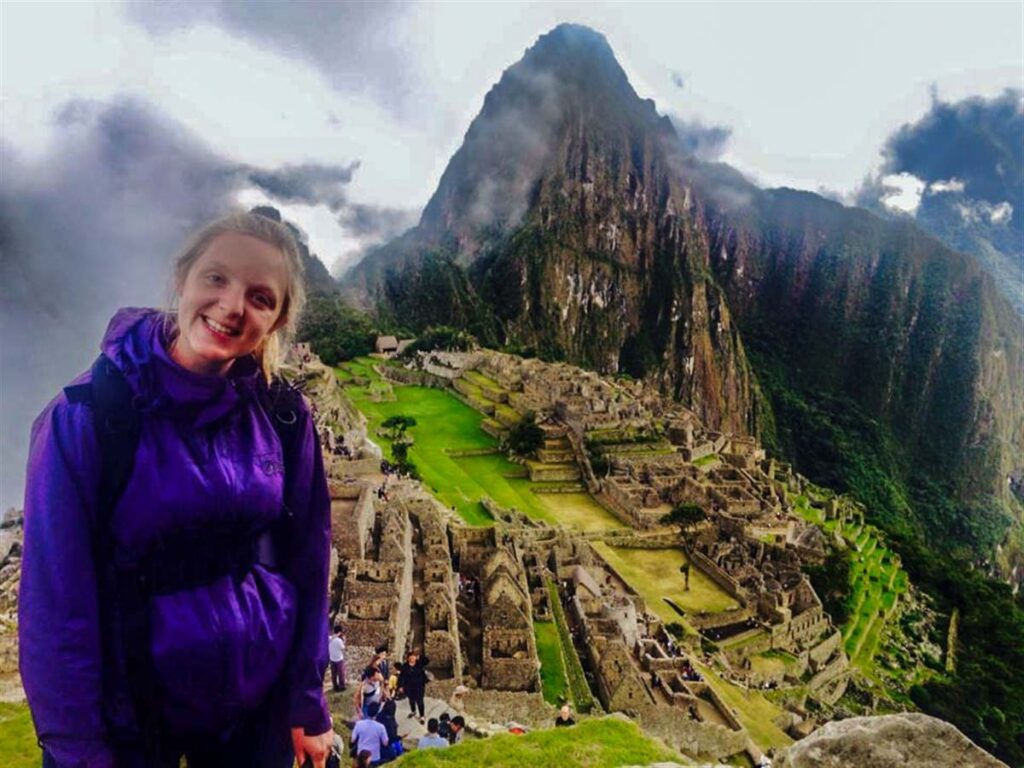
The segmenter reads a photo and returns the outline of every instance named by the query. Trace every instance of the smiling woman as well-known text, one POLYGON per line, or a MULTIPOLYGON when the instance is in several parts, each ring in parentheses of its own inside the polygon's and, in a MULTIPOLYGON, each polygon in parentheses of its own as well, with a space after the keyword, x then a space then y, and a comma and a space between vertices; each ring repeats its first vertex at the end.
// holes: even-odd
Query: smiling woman
POLYGON ((174 317, 175 327, 169 329, 172 338, 171 355, 182 366, 197 373, 224 375, 235 359, 253 354, 269 381, 276 365, 280 333, 291 331, 304 303, 302 265, 298 250, 290 234, 278 222, 252 214, 219 219, 196 234, 176 263, 175 274, 177 310, 174 317))
POLYGON ((211 223, 193 238, 175 265, 176 311, 123 309, 112 319, 95 365, 54 399, 34 424, 28 474, 19 621, 21 673, 46 766, 179 766, 246 765, 279 768, 307 760, 322 768, 333 734, 321 684, 326 663, 329 500, 323 464, 308 407, 298 392, 273 379, 278 337, 290 329, 303 302, 302 267, 296 245, 282 224, 254 214, 237 214, 211 223))

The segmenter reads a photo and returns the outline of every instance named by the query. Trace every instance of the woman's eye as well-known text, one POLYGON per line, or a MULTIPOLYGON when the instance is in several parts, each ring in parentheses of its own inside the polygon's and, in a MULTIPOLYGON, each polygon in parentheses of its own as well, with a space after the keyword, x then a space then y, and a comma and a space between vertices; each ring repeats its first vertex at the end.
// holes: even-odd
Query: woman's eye
POLYGON ((207 275, 207 281, 211 284, 219 285, 224 281, 221 275, 215 273, 211 273, 207 275))
POLYGON ((255 300, 259 305, 266 308, 270 308, 273 306, 273 302, 268 296, 261 294, 256 294, 255 300))

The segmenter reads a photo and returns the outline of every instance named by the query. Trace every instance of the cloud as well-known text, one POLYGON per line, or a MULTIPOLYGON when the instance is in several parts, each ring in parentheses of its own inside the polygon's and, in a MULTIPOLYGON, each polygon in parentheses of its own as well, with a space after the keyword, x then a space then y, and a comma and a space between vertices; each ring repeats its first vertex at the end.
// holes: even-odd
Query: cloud
POLYGON ((95 358, 102 329, 115 308, 122 305, 162 305, 167 297, 170 257, 189 231, 199 222, 225 211, 238 180, 232 168, 220 161, 178 125, 167 122, 143 103, 126 99, 109 105, 72 101, 57 114, 58 137, 49 156, 26 165, 9 146, 0 147, 4 171, 0 195, 0 252, 0 374, 4 395, 2 414, 2 505, 20 505, 29 425, 46 401, 95 358))
POLYGON ((894 212, 912 215, 921 227, 955 249, 971 254, 994 276, 997 287, 1024 313, 1024 156, 1024 92, 1010 88, 995 98, 972 97, 956 102, 942 102, 934 95, 929 111, 916 122, 903 125, 889 137, 883 148, 883 162, 879 170, 867 179, 856 195, 857 203, 884 215, 894 212))
POLYGON ((955 193, 963 192, 965 188, 964 182, 956 178, 952 178, 948 180, 935 181, 928 185, 927 194, 937 194, 950 192, 955 193))
POLYGON ((382 206, 359 204, 355 204, 347 207, 339 217, 339 221, 349 234, 362 240, 384 241, 396 236, 416 224, 419 214, 419 210, 391 208, 382 206))
POLYGON ((1012 219, 1013 209, 1011 204, 1005 201, 996 205, 981 201, 971 203, 956 203, 955 207, 966 224, 986 223, 999 226, 1006 225, 1012 219))
POLYGON ((911 214, 915 213, 919 207, 926 183, 909 173, 900 173, 885 176, 881 178, 881 186, 884 192, 880 198, 881 205, 891 210, 911 214))
POLYGON ((679 137, 680 142, 685 152, 703 160, 711 160, 718 159, 725 151, 732 136, 732 128, 718 125, 708 125, 697 119, 690 120, 676 115, 668 115, 679 137))
POLYGON ((261 0, 161 0, 130 0, 127 6, 128 17, 154 35, 168 35, 202 25, 212 25, 288 56, 312 64, 338 91, 372 94, 375 100, 396 112, 406 112, 414 101, 430 98, 430 90, 413 53, 420 34, 411 22, 412 3, 391 0, 333 3, 322 0, 292 0, 286 4, 261 0))
MULTIPOLYGON (((976 222, 984 219, 993 224, 1008 224, 1020 236, 1024 236, 1024 135, 1024 93, 1017 89, 1008 89, 995 98, 972 97, 956 102, 943 102, 933 93, 933 102, 928 112, 916 122, 903 125, 888 138, 882 150, 883 162, 878 172, 865 183, 858 194, 858 202, 868 208, 884 202, 886 183, 879 183, 896 176, 911 176, 924 182, 926 189, 918 218, 945 217, 963 218, 963 209, 982 212, 979 216, 970 215, 965 218, 976 222), (1006 203, 993 218, 987 211, 1006 203)), ((1021 251, 1020 238, 1015 249, 1009 241, 1003 244, 1015 251, 1021 251)))
POLYGON ((252 169, 247 172, 249 180, 272 197, 283 203, 326 204, 333 211, 337 212, 349 205, 345 188, 352 180, 355 172, 359 167, 359 161, 354 161, 347 165, 335 166, 312 163, 290 165, 271 171, 252 169))

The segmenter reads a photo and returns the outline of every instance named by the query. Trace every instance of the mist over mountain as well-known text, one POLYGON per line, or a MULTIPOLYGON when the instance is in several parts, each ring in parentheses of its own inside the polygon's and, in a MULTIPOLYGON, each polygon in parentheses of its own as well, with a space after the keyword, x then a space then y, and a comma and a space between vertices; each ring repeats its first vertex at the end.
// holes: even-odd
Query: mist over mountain
POLYGON ((1004 538, 1015 516, 1005 478, 1020 469, 1024 445, 1024 406, 1020 384, 1023 337, 1013 309, 974 260, 953 251, 909 223, 890 222, 810 193, 759 189, 730 167, 700 159, 700 147, 636 94, 603 36, 585 27, 563 25, 542 36, 493 86, 415 228, 371 253, 345 279, 345 291, 359 303, 416 328, 447 322, 472 329, 483 341, 613 372, 646 377, 691 406, 710 424, 759 433, 811 475, 839 487, 861 487, 882 516, 934 541, 985 556, 1004 538))
POLYGON ((891 136, 883 151, 885 161, 875 177, 868 180, 857 195, 857 203, 885 217, 907 217, 951 247, 976 257, 1020 314, 1024 314, 1024 91, 1009 88, 996 98, 971 97, 957 102, 934 101, 931 110, 916 123, 906 124, 891 136), (919 193, 902 208, 892 203, 894 176, 901 183, 918 184, 919 193))

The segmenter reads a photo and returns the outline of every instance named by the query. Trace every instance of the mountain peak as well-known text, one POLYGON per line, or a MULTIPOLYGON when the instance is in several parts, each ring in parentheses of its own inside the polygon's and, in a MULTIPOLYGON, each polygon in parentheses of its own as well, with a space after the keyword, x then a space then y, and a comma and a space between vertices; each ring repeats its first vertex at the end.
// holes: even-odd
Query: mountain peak
POLYGON ((589 27, 577 24, 563 23, 544 34, 528 49, 522 59, 505 73, 521 69, 548 73, 556 77, 563 83, 588 88, 611 85, 618 88, 629 87, 627 77, 619 64, 611 47, 604 35, 589 27))
POLYGON ((527 53, 525 58, 543 53, 555 53, 561 55, 568 53, 576 53, 599 54, 614 58, 614 53, 605 36, 599 32, 587 26, 573 23, 562 23, 541 35, 527 53))
POLYGON ((421 233, 439 245, 447 243, 471 262, 489 230, 506 230, 517 225, 524 213, 536 203, 544 179, 586 177, 588 158, 615 154, 613 164, 621 169, 643 155, 649 139, 657 140, 674 130, 659 118, 653 102, 638 97, 604 35, 586 26, 563 23, 539 37, 518 62, 506 69, 485 97, 481 111, 467 131, 463 145, 454 156, 421 218, 421 233))

